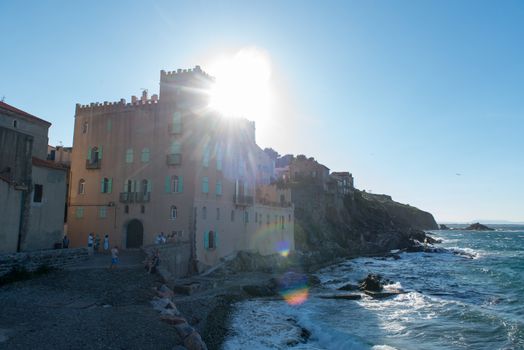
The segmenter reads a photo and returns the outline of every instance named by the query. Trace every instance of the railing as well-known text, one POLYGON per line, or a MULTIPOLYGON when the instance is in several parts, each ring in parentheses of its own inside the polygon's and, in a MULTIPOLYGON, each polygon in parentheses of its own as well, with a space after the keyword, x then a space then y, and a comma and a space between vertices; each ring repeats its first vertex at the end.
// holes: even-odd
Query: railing
POLYGON ((182 124, 180 123, 169 123, 168 128, 170 134, 181 134, 182 132, 182 124))
POLYGON ((281 201, 279 202, 269 201, 263 198, 257 198, 256 201, 257 204, 260 204, 268 206, 284 208, 287 208, 292 206, 292 203, 288 201, 281 201))
POLYGON ((86 160, 86 169, 100 169, 101 167, 101 160, 99 159, 95 161, 86 160))
POLYGON ((235 205, 240 206, 249 206, 253 205, 253 198, 252 196, 248 196, 235 194, 233 200, 235 205))
POLYGON ((135 197, 135 193, 133 192, 121 192, 119 196, 119 201, 122 203, 130 203, 134 201, 135 197))
POLYGON ((180 165, 181 163, 181 158, 182 158, 180 153, 177 153, 173 154, 168 154, 166 158, 166 161, 167 165, 180 165))
POLYGON ((141 192, 137 192, 139 193, 136 193, 135 201, 139 203, 149 202, 150 200, 150 192, 145 192, 147 193, 141 192))

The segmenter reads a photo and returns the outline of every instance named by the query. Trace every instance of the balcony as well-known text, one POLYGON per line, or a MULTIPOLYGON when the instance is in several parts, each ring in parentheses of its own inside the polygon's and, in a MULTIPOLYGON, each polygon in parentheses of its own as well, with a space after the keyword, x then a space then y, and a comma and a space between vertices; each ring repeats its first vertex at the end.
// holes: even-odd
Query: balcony
POLYGON ((135 197, 135 193, 133 192, 121 192, 119 196, 119 201, 122 203, 131 203, 134 201, 135 197))
POLYGON ((253 198, 252 196, 248 196, 235 194, 233 200, 235 205, 238 206, 244 206, 242 207, 252 206, 253 204, 253 198))
POLYGON ((135 201, 138 203, 142 203, 149 202, 150 200, 150 192, 142 193, 144 192, 140 192, 136 193, 135 201))
POLYGON ((176 153, 174 154, 168 154, 166 159, 167 165, 180 165, 181 163, 181 158, 182 158, 180 153, 176 153))
POLYGON ((86 160, 86 169, 100 169, 101 167, 101 159, 97 159, 99 160, 86 160))
POLYGON ((181 134, 182 132, 182 124, 180 123, 169 123, 168 127, 169 133, 170 134, 181 134))

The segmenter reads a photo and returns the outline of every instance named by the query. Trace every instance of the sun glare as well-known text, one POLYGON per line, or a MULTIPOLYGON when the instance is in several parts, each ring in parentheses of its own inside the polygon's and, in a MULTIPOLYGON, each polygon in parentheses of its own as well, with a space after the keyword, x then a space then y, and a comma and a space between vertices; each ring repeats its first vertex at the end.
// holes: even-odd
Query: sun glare
POLYGON ((208 72, 217 79, 211 91, 210 107, 217 110, 227 117, 244 117, 248 119, 257 121, 268 118, 271 101, 270 79, 271 73, 270 61, 267 55, 259 50, 253 49, 243 49, 232 56, 222 57, 208 67, 208 72))

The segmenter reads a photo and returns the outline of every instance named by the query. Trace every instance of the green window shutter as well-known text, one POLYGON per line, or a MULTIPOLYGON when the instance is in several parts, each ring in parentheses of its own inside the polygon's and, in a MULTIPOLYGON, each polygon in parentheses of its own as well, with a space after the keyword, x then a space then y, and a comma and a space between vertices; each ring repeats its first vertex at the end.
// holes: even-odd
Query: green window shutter
POLYGON ((150 193, 152 189, 152 182, 151 180, 147 180, 147 192, 150 193))
POLYGON ((109 178, 108 186, 107 191, 108 193, 112 193, 112 183, 113 179, 111 178, 109 178))
POLYGON ((181 174, 179 177, 178 192, 181 193, 183 192, 183 177, 181 174))
POLYGON ((204 248, 207 249, 209 248, 209 237, 208 232, 204 232, 204 248))
POLYGON ((101 181, 101 193, 104 193, 104 178, 102 178, 101 181))
POLYGON ((109 133, 112 129, 112 121, 113 120, 109 119, 107 121, 107 130, 109 133))
POLYGON ((170 193, 171 191, 171 178, 170 176, 166 176, 165 179, 165 191, 166 193, 170 193))
POLYGON ((99 158, 100 160, 102 159, 103 147, 104 146, 99 146, 98 149, 99 158))
POLYGON ((218 235, 216 229, 214 232, 214 240, 215 248, 218 248, 218 235))
POLYGON ((88 151, 87 158, 91 163, 92 153, 92 148, 90 147, 88 147, 88 151))
POLYGON ((80 208, 76 208, 76 218, 82 218, 83 216, 83 208, 79 207, 80 208))

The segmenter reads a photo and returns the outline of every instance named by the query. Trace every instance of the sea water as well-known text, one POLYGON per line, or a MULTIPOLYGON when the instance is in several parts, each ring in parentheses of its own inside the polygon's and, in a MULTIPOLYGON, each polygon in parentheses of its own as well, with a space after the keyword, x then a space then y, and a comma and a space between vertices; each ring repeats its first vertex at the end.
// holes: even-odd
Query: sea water
POLYGON ((434 237, 443 241, 435 246, 447 249, 442 253, 402 253, 399 260, 391 258, 357 258, 326 268, 316 273, 322 282, 321 286, 309 290, 304 302, 291 304, 284 299, 255 299, 242 302, 236 305, 232 316, 231 333, 224 345, 224 349, 413 349, 524 349, 524 226, 504 226, 495 226, 497 231, 479 232, 455 230, 433 232, 434 237), (403 289, 406 293, 383 299, 376 299, 366 296, 358 301, 322 299, 317 296, 338 292, 337 288, 349 283, 356 284, 369 273, 379 274, 392 282, 386 289, 403 289))

